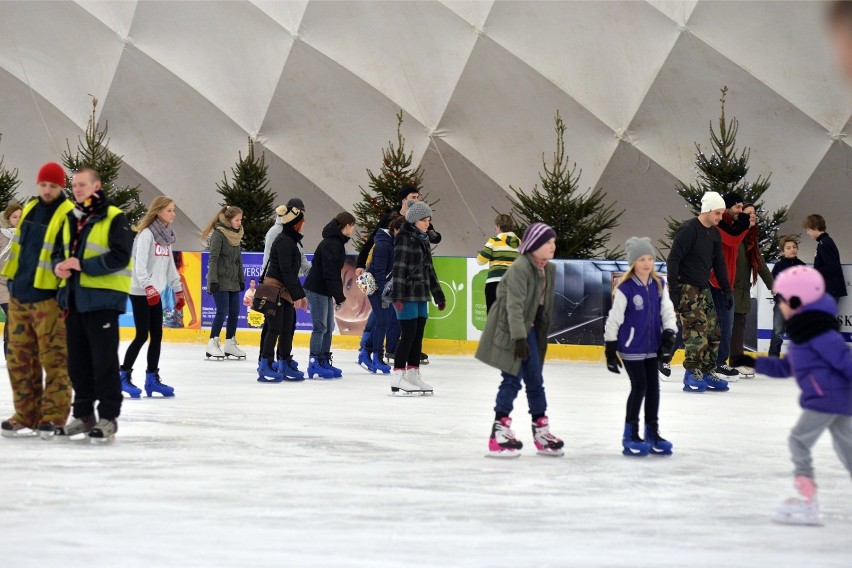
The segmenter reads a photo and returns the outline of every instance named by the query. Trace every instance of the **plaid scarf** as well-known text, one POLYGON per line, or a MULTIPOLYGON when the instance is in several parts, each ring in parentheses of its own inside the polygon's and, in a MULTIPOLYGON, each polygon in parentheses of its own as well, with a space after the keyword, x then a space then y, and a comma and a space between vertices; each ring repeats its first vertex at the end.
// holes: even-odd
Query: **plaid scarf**
POLYGON ((82 203, 75 202, 74 216, 77 218, 76 229, 73 234, 70 245, 71 255, 75 257, 79 241, 79 237, 83 229, 90 221, 95 216, 102 212, 107 204, 103 189, 101 188, 91 195, 82 203))

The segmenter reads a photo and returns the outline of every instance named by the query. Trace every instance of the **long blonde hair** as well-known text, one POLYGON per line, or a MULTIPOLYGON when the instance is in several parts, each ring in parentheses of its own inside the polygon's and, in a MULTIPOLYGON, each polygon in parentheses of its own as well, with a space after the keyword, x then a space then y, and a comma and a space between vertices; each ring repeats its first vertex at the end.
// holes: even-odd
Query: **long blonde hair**
POLYGON ((173 199, 167 196, 157 196, 151 203, 145 215, 138 225, 131 228, 136 232, 140 232, 146 228, 158 217, 159 213, 165 210, 170 204, 174 203, 173 199))
POLYGON ((230 221, 239 214, 243 213, 241 208, 234 206, 223 206, 216 214, 201 233, 200 236, 201 241, 204 242, 212 232, 219 221, 220 214, 227 220, 230 221))

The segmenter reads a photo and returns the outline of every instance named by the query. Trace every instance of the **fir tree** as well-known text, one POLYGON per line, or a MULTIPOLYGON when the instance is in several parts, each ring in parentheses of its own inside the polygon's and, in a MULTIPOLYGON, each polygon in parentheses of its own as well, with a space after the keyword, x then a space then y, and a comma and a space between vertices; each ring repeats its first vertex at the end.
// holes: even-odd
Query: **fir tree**
MULTIPOLYGON (((687 203, 686 207, 696 216, 700 213, 701 197, 708 191, 714 191, 724 196, 727 192, 735 192, 742 196, 745 203, 751 203, 755 205, 758 229, 758 241, 763 257, 769 261, 779 257, 778 242, 778 233, 780 225, 786 221, 788 210, 786 206, 768 214, 764 208, 764 202, 760 199, 770 186, 771 173, 765 177, 760 176, 753 182, 744 181, 749 169, 748 162, 751 150, 747 148, 738 153, 736 146, 736 137, 739 125, 736 117, 727 122, 725 112, 725 104, 728 87, 721 88, 721 111, 718 136, 711 121, 709 126, 712 154, 708 157, 702 150, 698 143, 695 143, 697 153, 695 162, 698 173, 694 184, 679 183, 675 190, 687 203)), ((670 217, 666 219, 668 227, 667 235, 668 240, 660 241, 661 249, 668 249, 678 228, 684 221, 670 217)))
MULTIPOLYGON (((109 150, 108 127, 106 122, 102 130, 95 117, 98 98, 92 97, 92 111, 86 129, 84 138, 78 137, 78 150, 72 155, 69 142, 66 140, 67 151, 62 154, 62 162, 66 169, 74 172, 86 167, 91 168, 98 172, 105 195, 113 204, 122 209, 132 225, 138 223, 146 213, 147 209, 141 202, 139 186, 115 186, 122 163, 123 156, 118 156, 109 150)), ((70 184, 65 190, 71 199, 70 184)))
POLYGON ((390 140, 387 148, 382 150, 382 165, 378 176, 368 169, 369 191, 359 186, 362 200, 354 205, 354 211, 357 221, 357 236, 354 243, 357 250, 361 249, 387 211, 399 207, 397 196, 400 187, 407 184, 416 188, 419 193, 422 187, 422 170, 420 166, 412 170, 412 153, 405 153, 405 140, 401 132, 403 114, 401 110, 396 116, 398 123, 396 147, 390 140))
POLYGON ((228 181, 227 175, 223 171, 223 181, 217 184, 217 192, 223 196, 225 201, 219 205, 236 206, 243 210, 242 226, 244 230, 243 246, 245 251, 263 251, 266 233, 274 221, 274 201, 276 196, 268 187, 267 167, 264 154, 256 157, 253 142, 249 137, 247 154, 244 158, 240 151, 238 162, 231 168, 232 182, 228 181))
MULTIPOLYGON (((18 178, 18 169, 11 170, 5 167, 4 162, 4 158, 0 156, 0 211, 5 209, 9 203, 17 200, 16 189, 20 186, 21 182, 18 178)), ((0 140, 2 140, 2 135, 0 135, 0 140)))
POLYGON ((605 248, 611 237, 610 230, 618 225, 618 220, 624 211, 616 212, 613 205, 604 203, 607 194, 600 190, 577 194, 581 173, 575 162, 569 169, 564 144, 564 135, 566 128, 558 110, 554 121, 557 143, 551 166, 542 154, 543 172, 539 174, 542 189, 536 184, 529 193, 509 185, 512 194, 509 198, 513 208, 511 213, 519 236, 534 222, 543 222, 553 227, 557 235, 555 258, 621 258, 622 253, 619 247, 613 250, 605 248))

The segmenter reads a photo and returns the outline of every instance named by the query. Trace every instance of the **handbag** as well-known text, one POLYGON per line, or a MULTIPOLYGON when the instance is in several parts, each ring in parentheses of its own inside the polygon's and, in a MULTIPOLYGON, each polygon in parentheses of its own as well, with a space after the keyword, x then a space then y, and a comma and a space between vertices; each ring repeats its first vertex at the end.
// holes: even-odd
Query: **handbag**
POLYGON ((262 273, 252 302, 251 309, 261 313, 267 318, 273 318, 277 316, 278 311, 284 302, 293 303, 292 298, 288 290, 285 289, 283 283, 273 278, 265 276, 269 265, 268 261, 262 273))

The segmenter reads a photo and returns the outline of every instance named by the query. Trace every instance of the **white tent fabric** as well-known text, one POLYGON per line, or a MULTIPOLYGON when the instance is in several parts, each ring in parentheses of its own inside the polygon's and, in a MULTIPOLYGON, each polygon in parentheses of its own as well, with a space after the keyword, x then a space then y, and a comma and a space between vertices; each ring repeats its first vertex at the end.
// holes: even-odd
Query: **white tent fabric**
MULTIPOLYGON (((424 168, 425 190, 436 203, 433 222, 444 235, 438 254, 473 255, 493 229, 494 210, 507 211, 507 186, 529 189, 537 182, 543 156, 550 157, 555 145, 553 118, 558 109, 567 124, 566 150, 582 170, 581 187, 602 190, 627 213, 613 234, 613 245, 633 234, 662 238, 667 214, 684 219, 688 214, 674 190, 677 181, 694 179, 694 141, 709 149, 709 123, 719 118, 719 88, 729 86, 727 114, 740 120, 739 147, 752 149, 750 179, 772 172, 768 208, 790 205, 790 220, 783 230, 796 231, 804 215, 820 211, 825 217, 846 261, 852 261, 852 229, 838 205, 848 200, 849 125, 852 91, 836 69, 826 33, 824 2, 615 1, 611 2, 453 1, 158 2, 154 1, 0 2, 0 153, 7 167, 19 169, 24 194, 34 193, 34 174, 43 162, 55 159, 82 134, 91 108, 90 95, 99 98, 98 119, 109 124, 110 148, 124 158, 120 184, 141 184, 144 202, 162 193, 177 199, 179 246, 187 250, 200 247, 195 235, 214 213, 219 197, 214 188, 252 138, 267 157, 271 186, 281 200, 302 196, 308 209, 307 248, 316 243, 325 220, 360 200, 359 186, 367 187, 367 169, 379 170, 382 148, 395 139, 396 111, 403 109, 407 148, 424 168)), ((806 243, 801 254, 807 260, 814 247, 806 243)))

